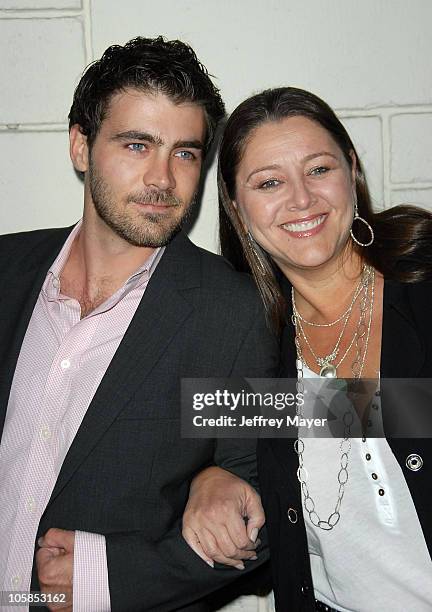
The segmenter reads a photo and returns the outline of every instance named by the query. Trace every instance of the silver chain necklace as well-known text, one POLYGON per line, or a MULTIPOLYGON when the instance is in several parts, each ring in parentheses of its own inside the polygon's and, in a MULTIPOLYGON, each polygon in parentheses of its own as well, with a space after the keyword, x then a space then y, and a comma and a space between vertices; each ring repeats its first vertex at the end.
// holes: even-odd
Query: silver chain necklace
POLYGON ((295 299, 294 288, 291 288, 291 296, 292 300, 293 312, 296 316, 301 322, 313 327, 331 327, 335 325, 346 318, 350 316, 358 296, 361 292, 363 288, 362 284, 365 267, 364 265, 362 268, 362 275, 358 284, 354 292, 352 300, 346 311, 333 321, 326 323, 317 323, 306 320, 298 311, 295 299))
MULTIPOLYGON (((321 519, 316 511, 315 501, 310 494, 307 483, 308 474, 304 464, 304 442, 300 437, 294 441, 294 450, 298 456, 299 466, 297 470, 297 477, 300 483, 304 506, 312 524, 323 530, 332 530, 340 520, 340 511, 346 485, 349 476, 348 472, 349 456, 351 449, 350 430, 353 420, 352 412, 346 412, 343 419, 345 428, 344 435, 340 445, 341 454, 339 471, 337 476, 339 485, 337 500, 334 509, 326 520, 321 519)), ((370 335, 374 301, 375 274, 373 269, 369 268, 370 272, 367 276, 368 280, 365 292, 360 303, 360 312, 359 321, 354 336, 356 344, 356 355, 351 367, 354 378, 359 379, 363 371, 370 335), (371 288, 369 301, 368 294, 369 284, 371 288), (366 323, 366 313, 369 308, 369 315, 366 323)), ((295 342, 297 353, 297 377, 296 388, 297 396, 304 397, 303 367, 304 363, 301 345, 298 335, 298 322, 293 315, 293 321, 296 333, 295 342)), ((302 405, 297 404, 296 412, 299 416, 303 415, 302 405)))
POLYGON ((367 297, 370 280, 370 276, 372 273, 370 266, 364 265, 362 269, 362 274, 359 284, 354 292, 352 301, 347 311, 344 313, 345 319, 333 350, 327 355, 320 357, 314 351, 306 334, 302 324, 302 317, 300 317, 296 307, 294 290, 292 287, 293 323, 296 329, 301 333, 297 334, 303 338, 320 370, 319 372, 320 376, 335 378, 337 377, 337 369, 342 363, 352 347, 357 337, 357 330, 343 355, 336 365, 334 362, 339 353, 339 349, 356 301, 358 296, 363 292, 363 300, 367 297))

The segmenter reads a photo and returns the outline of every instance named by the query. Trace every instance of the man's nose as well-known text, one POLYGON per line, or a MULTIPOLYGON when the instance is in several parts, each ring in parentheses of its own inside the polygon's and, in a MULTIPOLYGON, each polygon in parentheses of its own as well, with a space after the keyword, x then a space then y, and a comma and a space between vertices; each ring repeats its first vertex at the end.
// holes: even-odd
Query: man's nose
POLYGON ((170 157, 169 157, 159 152, 155 154, 151 160, 148 160, 148 163, 143 174, 143 180, 146 186, 155 188, 162 190, 174 189, 176 185, 175 178, 171 168, 170 157))

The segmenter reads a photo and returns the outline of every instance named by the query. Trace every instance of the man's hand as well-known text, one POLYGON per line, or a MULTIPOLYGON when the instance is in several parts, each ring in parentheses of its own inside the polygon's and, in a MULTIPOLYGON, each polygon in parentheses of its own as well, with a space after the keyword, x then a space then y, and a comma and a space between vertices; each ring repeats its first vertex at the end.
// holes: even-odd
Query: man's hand
POLYGON ((244 570, 243 559, 256 560, 255 548, 261 543, 257 539, 259 529, 265 524, 265 518, 259 495, 247 482, 227 471, 217 467, 210 467, 199 474, 192 482, 189 499, 183 517, 183 536, 191 548, 205 561, 213 567, 214 561, 244 570))
POLYGON ((56 611, 61 610, 65 612, 72 612, 73 577, 75 532, 60 529, 50 528, 38 543, 40 547, 36 555, 36 562, 39 582, 41 587, 41 592, 48 594, 66 594, 66 601, 55 603, 56 602, 47 603, 47 607, 51 610, 56 611))

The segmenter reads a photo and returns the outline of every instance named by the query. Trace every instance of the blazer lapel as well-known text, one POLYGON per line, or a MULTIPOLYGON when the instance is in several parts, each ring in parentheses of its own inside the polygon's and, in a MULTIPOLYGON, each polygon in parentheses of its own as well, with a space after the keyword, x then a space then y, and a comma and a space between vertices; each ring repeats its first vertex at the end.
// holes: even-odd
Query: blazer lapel
POLYGON ((149 375, 157 362, 193 310, 185 295, 186 290, 200 286, 200 259, 198 249, 183 234, 179 234, 168 246, 151 278, 136 312, 92 400, 63 464, 49 503, 53 501, 67 483, 82 462, 95 446, 138 388, 149 375))
POLYGON ((380 374, 382 378, 416 378, 425 360, 425 349, 423 341, 414 324, 414 318, 408 297, 406 286, 402 283, 386 280, 384 286, 382 342, 380 374))
MULTIPOLYGON (((280 345, 281 351, 281 356, 279 376, 282 378, 293 379, 297 379, 295 339, 295 331, 291 319, 292 314, 291 297, 291 286, 285 277, 280 279, 283 294, 286 300, 287 308, 286 323, 282 332, 280 345)), ((294 443, 295 439, 277 438, 268 439, 268 444, 279 461, 282 468, 286 473, 287 477, 287 483, 290 483, 291 475, 296 472, 298 465, 298 460, 297 455, 294 450, 294 443)), ((295 482, 297 491, 297 480, 295 482)))
POLYGON ((30 252, 18 252, 4 282, 4 289, 0 298, 0 369, 1 373, 0 392, 0 433, 3 428, 12 381, 21 347, 32 313, 48 271, 61 249, 68 235, 73 228, 69 227, 59 230, 49 230, 45 233, 41 233, 41 241, 30 252))

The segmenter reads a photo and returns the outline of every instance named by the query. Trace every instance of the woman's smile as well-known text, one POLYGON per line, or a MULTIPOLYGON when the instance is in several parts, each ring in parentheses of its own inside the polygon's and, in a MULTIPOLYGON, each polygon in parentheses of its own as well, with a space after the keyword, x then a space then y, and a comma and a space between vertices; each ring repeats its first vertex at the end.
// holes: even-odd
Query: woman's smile
POLYGON ((302 219, 298 219, 281 225, 281 228, 295 238, 305 238, 316 235, 321 231, 329 213, 313 215, 302 219))

